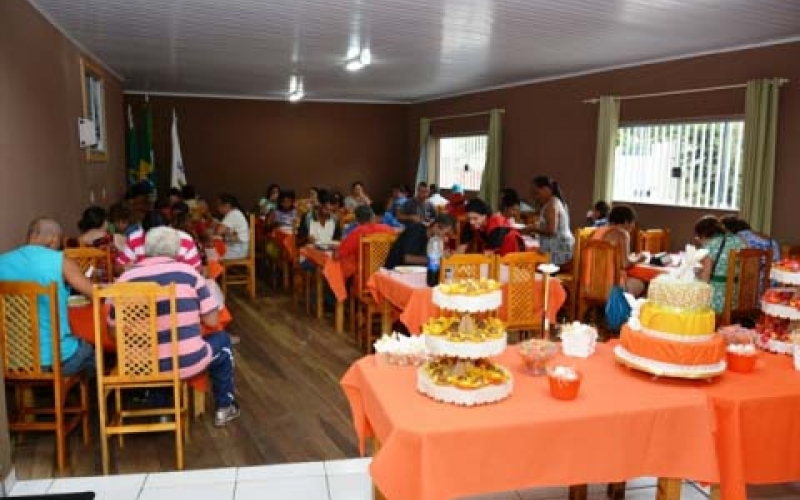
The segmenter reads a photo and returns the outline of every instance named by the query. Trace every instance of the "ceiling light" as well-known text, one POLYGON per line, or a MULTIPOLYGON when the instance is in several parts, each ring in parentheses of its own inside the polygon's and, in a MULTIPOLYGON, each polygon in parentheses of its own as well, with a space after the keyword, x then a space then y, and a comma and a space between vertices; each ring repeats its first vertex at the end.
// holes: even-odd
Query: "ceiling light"
POLYGON ((304 86, 302 77, 292 74, 289 81, 288 98, 289 102, 298 102, 304 98, 304 86))
POLYGON ((288 99, 288 101, 294 103, 299 101, 303 99, 305 94, 301 91, 296 91, 294 92, 289 94, 288 99))
POLYGON ((356 55, 347 59, 345 66, 346 70, 353 72, 358 71, 371 64, 371 52, 369 48, 365 48, 358 51, 356 55))
POLYGON ((348 61, 347 62, 345 68, 349 71, 353 72, 361 70, 364 66, 364 65, 361 61, 359 56, 359 58, 355 58, 348 61))

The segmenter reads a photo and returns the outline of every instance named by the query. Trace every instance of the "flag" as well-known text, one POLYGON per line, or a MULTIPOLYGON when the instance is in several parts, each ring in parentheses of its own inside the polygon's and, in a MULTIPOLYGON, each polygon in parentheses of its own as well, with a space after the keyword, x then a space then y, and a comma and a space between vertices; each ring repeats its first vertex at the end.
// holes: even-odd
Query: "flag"
POLYGON ((146 102, 144 114, 144 120, 143 129, 139 146, 139 182, 146 181, 150 186, 154 195, 156 190, 156 175, 154 162, 153 139, 153 123, 152 108, 149 102, 146 102))
POLYGON ((187 184, 184 166, 183 163, 179 140, 177 114, 173 108, 173 118, 171 130, 172 157, 171 160, 171 174, 170 187, 179 189, 187 184))
POLYGON ((127 168, 127 181, 129 187, 139 182, 139 152, 132 110, 130 105, 128 105, 127 110, 128 125, 127 132, 127 160, 126 164, 127 168))

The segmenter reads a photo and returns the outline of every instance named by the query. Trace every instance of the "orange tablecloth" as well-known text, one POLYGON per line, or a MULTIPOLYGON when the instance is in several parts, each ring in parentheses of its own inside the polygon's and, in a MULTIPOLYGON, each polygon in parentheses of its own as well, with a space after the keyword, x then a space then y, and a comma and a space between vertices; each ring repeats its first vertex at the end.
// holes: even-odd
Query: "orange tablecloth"
MULTIPOLYGON (((372 275, 367 285, 376 301, 380 303, 387 299, 395 307, 400 309, 400 319, 412 333, 420 333, 422 325, 431 318, 438 315, 439 311, 432 301, 432 289, 428 287, 415 287, 403 281, 394 278, 391 274, 381 271, 372 275)), ((549 283, 549 319, 551 323, 555 324, 558 311, 566 300, 566 292, 558 279, 551 279, 549 283)), ((534 306, 541 311, 543 307, 541 293, 537 293, 534 299, 534 306)), ((501 318, 505 316, 505 311, 503 307, 498 313, 501 318)))
POLYGON ((345 301, 348 295, 346 285, 346 279, 355 273, 356 269, 344 269, 342 265, 341 261, 335 259, 329 254, 310 245, 300 248, 300 254, 304 256, 310 261, 322 269, 322 272, 338 302, 345 301))
POLYGON ((294 262, 297 253, 295 233, 291 232, 286 232, 279 229, 275 229, 270 234, 270 238, 278 244, 281 250, 283 258, 290 262, 294 262))
POLYGON ((508 400, 484 407, 464 408, 435 402, 416 392, 416 372, 413 368, 377 367, 374 356, 360 359, 348 371, 340 381, 351 406, 356 431, 361 441, 374 435, 383 444, 370 465, 372 479, 388 500, 443 500, 457 497, 537 486, 613 482, 641 476, 687 478, 710 482, 718 481, 711 412, 703 392, 653 383, 649 378, 630 374, 612 360, 611 346, 599 345, 597 354, 586 360, 569 360, 585 374, 580 395, 576 401, 564 402, 550 398, 546 377, 532 377, 520 372, 521 364, 513 348, 497 359, 514 372, 514 392, 508 400))
POLYGON ((637 278, 645 282, 649 282, 660 275, 667 272, 667 268, 663 267, 653 266, 645 264, 637 264, 626 270, 628 277, 637 278))

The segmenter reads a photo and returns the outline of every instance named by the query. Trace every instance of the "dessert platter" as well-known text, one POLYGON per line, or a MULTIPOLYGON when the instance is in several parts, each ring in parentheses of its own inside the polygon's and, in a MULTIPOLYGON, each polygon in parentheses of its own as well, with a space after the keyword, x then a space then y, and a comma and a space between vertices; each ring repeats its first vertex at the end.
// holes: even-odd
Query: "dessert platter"
POLYGON ((506 349, 507 337, 504 324, 490 313, 502 306, 502 294, 499 283, 492 280, 463 280, 452 283, 438 285, 433 291, 433 303, 443 311, 443 316, 430 319, 422 328, 427 350, 431 359, 417 370, 417 385, 418 391, 438 401, 459 405, 472 406, 496 402, 510 396, 513 386, 513 377, 508 369, 487 359, 500 354, 506 349))
POLYGON ((795 345, 792 341, 800 331, 800 261, 785 259, 775 264, 770 271, 770 278, 783 286, 770 288, 763 293, 761 300, 762 315, 756 327, 757 333, 755 341, 760 348, 775 353, 792 355, 795 350, 795 345))
POLYGON ((663 274, 650 282, 647 300, 634 301, 629 297, 632 307, 631 319, 622 327, 620 342, 614 349, 615 358, 618 362, 631 368, 658 376, 692 379, 708 379, 722 374, 726 369, 726 345, 724 339, 715 330, 715 312, 710 308, 712 291, 711 286, 694 278, 694 265, 706 255, 705 250, 696 251, 688 245, 685 260, 681 267, 669 274, 663 274))

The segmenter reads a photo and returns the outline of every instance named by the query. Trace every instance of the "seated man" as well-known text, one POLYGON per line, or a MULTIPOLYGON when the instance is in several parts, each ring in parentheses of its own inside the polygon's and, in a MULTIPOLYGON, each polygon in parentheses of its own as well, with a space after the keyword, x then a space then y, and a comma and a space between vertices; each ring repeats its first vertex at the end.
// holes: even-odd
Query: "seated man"
MULTIPOLYGON (((483 200, 473 199, 468 202, 466 208, 467 218, 469 223, 466 230, 462 232, 462 239, 460 251, 464 251, 469 243, 473 240, 478 240, 478 248, 503 256, 509 253, 524 251, 525 247, 521 234, 511 226, 508 220, 500 213, 490 214, 489 207, 483 200)), ((518 200, 508 199, 507 203, 513 203, 518 200)))
MULTIPOLYGON (((415 215, 411 217, 404 230, 394 242, 390 250, 384 267, 391 269, 401 265, 427 265, 427 248, 428 240, 435 235, 439 237, 446 242, 455 229, 455 221, 452 216, 445 214, 438 215, 430 226, 426 226, 419 221, 419 217, 416 213, 416 203, 410 209, 415 211, 415 215)), ((406 206, 411 205, 410 201, 406 206)))
POLYGON ((596 202, 591 210, 587 214, 586 227, 603 227, 609 225, 608 216, 610 209, 610 207, 608 203, 602 200, 596 202))
MULTIPOLYGON (((217 327, 219 303, 211 293, 204 278, 191 266, 175 261, 180 249, 180 237, 177 231, 168 227, 155 227, 145 235, 145 248, 146 258, 120 276, 118 282, 154 282, 164 286, 175 282, 179 313, 177 317, 179 342, 179 367, 181 379, 188 379, 208 369, 216 406, 214 425, 220 427, 240 417, 240 410, 234 399, 233 366, 233 356, 229 334, 221 330, 206 336, 202 335, 201 323, 212 328, 217 327)), ((161 351, 160 368, 165 371, 173 370, 169 346, 170 338, 168 308, 166 304, 159 304, 159 340, 161 351)), ((112 307, 110 323, 113 324, 114 312, 112 307)))
POLYGON ((382 233, 394 233, 393 229, 385 224, 375 222, 375 214, 370 206, 362 205, 355 208, 355 217, 357 225, 342 241, 337 251, 338 257, 341 261, 343 271, 346 276, 352 275, 356 271, 358 266, 357 262, 361 237, 371 234, 382 233))
MULTIPOLYGON (((95 373, 95 354, 92 346, 71 334, 67 311, 67 303, 69 295, 68 285, 88 298, 92 298, 92 285, 89 279, 83 274, 75 261, 65 257, 59 250, 63 235, 61 227, 56 221, 45 218, 35 219, 28 227, 27 244, 0 256, 0 281, 27 281, 47 285, 56 281, 58 289, 58 305, 61 370, 63 375, 72 375, 85 369, 91 377, 95 373)), ((42 367, 51 367, 53 358, 50 316, 47 312, 50 306, 49 299, 40 298, 38 302, 39 317, 40 359, 42 367)))
POLYGON ((333 197, 328 191, 322 190, 318 193, 318 205, 303 218, 298 229, 297 239, 300 246, 307 244, 323 243, 326 244, 339 239, 340 235, 340 229, 336 213, 336 207, 333 197))
POLYGON ((115 229, 115 232, 123 237, 123 243, 117 245, 118 250, 114 264, 115 266, 115 274, 120 274, 124 268, 131 266, 144 257, 144 231, 141 225, 134 220, 132 208, 125 203, 117 203, 111 206, 109 213, 109 218, 115 229))

